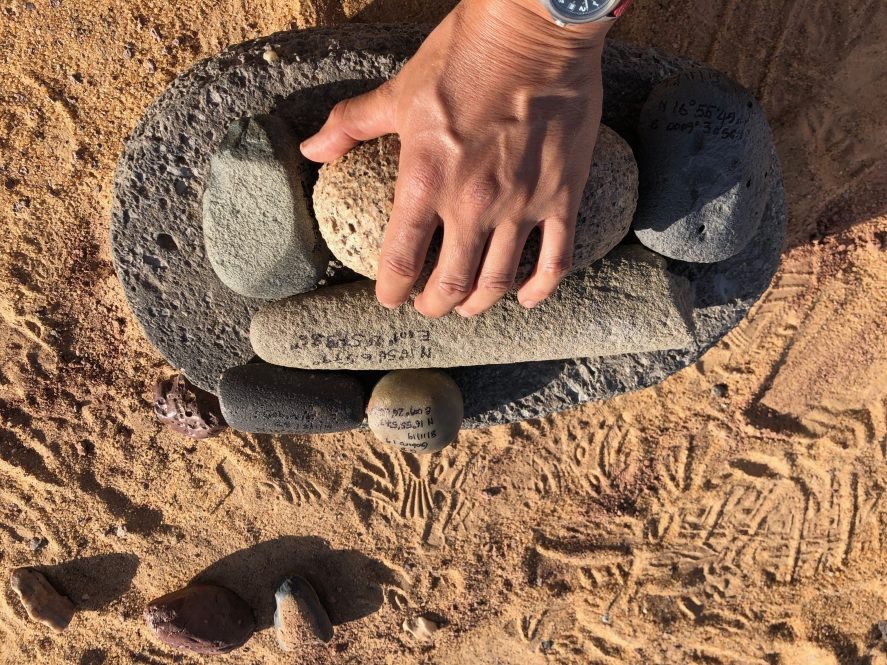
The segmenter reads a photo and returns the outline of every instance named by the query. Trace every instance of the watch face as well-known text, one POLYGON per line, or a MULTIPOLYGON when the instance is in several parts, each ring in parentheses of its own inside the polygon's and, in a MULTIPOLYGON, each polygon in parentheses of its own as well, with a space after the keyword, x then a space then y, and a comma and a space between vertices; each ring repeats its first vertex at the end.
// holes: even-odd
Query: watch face
POLYGON ((600 18, 608 13, 614 4, 619 4, 611 0, 550 0, 552 8, 563 18, 568 21, 575 22, 587 22, 600 18))

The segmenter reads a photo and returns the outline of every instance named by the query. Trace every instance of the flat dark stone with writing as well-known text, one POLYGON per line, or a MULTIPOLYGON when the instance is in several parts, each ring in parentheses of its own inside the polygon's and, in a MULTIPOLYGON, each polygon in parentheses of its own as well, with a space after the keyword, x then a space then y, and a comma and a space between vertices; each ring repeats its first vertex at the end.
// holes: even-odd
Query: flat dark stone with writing
POLYGON ((670 258, 698 262, 717 262, 735 255, 745 247, 759 227, 770 190, 772 137, 762 109, 750 93, 720 72, 702 70, 684 72, 661 83, 653 90, 642 109, 638 128, 639 160, 641 166, 640 197, 633 228, 639 240, 649 248, 670 258))
POLYGON ((307 434, 338 432, 359 427, 363 421, 365 401, 363 388, 359 380, 352 374, 295 370, 262 363, 253 363, 226 370, 220 379, 218 393, 223 415, 233 428, 242 432, 272 434, 276 433, 307 434))
MULTIPOLYGON (((148 339, 172 363, 200 387, 213 391, 223 370, 247 363, 253 356, 248 335, 250 318, 265 302, 236 295, 219 281, 208 262, 202 241, 200 197, 205 187, 209 157, 233 120, 271 112, 288 120, 298 141, 319 129, 335 102, 369 90, 394 75, 422 41, 426 30, 415 26, 351 25, 287 32, 236 45, 186 71, 150 106, 128 141, 117 171, 110 237, 116 268, 131 306, 148 339), (280 60, 269 64, 263 57, 266 47, 273 47, 280 60)), ((767 204, 758 232, 740 253, 723 262, 710 264, 669 261, 669 269, 690 279, 696 292, 692 319, 697 342, 687 349, 591 358, 459 368, 450 371, 465 397, 465 427, 479 427, 541 417, 590 400, 604 399, 654 384, 690 364, 741 320, 766 288, 778 264, 785 224, 785 202, 778 162, 774 156, 767 204)), ((654 86, 680 72, 706 70, 699 64, 652 49, 608 41, 604 51, 604 123, 615 130, 638 152, 636 132, 642 107, 654 86)), ((331 269, 329 284, 355 278, 346 271, 331 269)))

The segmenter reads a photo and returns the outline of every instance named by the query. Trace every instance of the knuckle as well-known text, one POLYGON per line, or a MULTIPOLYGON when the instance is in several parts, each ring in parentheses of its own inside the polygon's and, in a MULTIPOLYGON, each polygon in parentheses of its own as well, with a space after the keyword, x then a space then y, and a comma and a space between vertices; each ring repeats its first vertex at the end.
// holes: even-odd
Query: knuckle
POLYGON ((499 196, 499 184, 494 178, 485 176, 471 178, 465 186, 463 190, 462 199, 462 203, 468 210, 482 212, 490 208, 499 196))
POLYGON ((449 276, 442 276, 439 280, 438 287, 442 294, 450 298, 463 298, 468 296, 473 285, 472 279, 458 276, 451 275, 449 276))
POLYGON ((438 168, 427 159, 419 162, 405 175, 405 182, 408 194, 412 199, 425 200, 432 198, 439 192, 443 184, 443 179, 438 168))
POLYGON ((513 287, 515 277, 501 273, 490 273, 484 274, 478 279, 478 288, 489 293, 502 296, 509 292, 513 287))
POLYGON ((346 99, 339 102, 335 105, 330 113, 329 118, 334 121, 339 122, 344 121, 347 117, 350 104, 350 100, 346 99))
POLYGON ((573 264, 572 257, 567 255, 560 255, 544 259, 540 267, 542 272, 547 276, 555 278, 559 280, 566 276, 572 268, 573 264))
POLYGON ((384 253, 381 259, 382 269, 386 270, 391 273, 404 278, 413 279, 419 274, 420 268, 416 259, 397 251, 384 253))

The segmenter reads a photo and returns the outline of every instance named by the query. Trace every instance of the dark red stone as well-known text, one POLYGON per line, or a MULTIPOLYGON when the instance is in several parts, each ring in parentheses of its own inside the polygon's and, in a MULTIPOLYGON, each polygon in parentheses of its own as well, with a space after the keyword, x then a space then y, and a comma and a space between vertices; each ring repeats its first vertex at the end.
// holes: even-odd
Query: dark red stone
POLYGON ((158 381, 155 385, 153 395, 155 413, 160 421, 172 430, 194 439, 205 439, 216 435, 228 427, 222 415, 218 399, 212 394, 193 385, 183 375, 176 375, 168 379, 158 381))
POLYGON ((206 655, 225 654, 241 646, 252 636, 255 629, 255 619, 251 607, 234 592, 224 587, 206 584, 196 584, 163 596, 151 602, 146 608, 144 615, 148 627, 160 641, 173 648, 206 655))

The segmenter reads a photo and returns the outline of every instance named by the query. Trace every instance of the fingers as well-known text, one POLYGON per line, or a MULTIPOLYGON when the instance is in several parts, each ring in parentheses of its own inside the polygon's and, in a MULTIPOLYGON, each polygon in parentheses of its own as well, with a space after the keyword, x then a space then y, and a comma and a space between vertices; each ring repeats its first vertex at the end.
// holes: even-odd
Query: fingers
POLYGON ((560 282, 570 271, 572 264, 575 230, 575 216, 569 218, 569 223, 563 218, 545 220, 540 226, 542 233, 540 252, 536 268, 530 278, 518 291, 518 300, 524 307, 531 308, 552 294, 560 282))
POLYGON ((424 290, 416 299, 414 305, 417 311, 427 317, 436 318, 446 315, 467 298, 474 287, 476 274, 485 248, 489 232, 481 223, 452 223, 445 225, 443 242, 438 262, 424 290))
POLYGON ((467 299, 455 309, 458 314, 465 317, 473 316, 486 311, 512 289, 523 249, 532 228, 528 225, 502 224, 494 230, 481 266, 475 287, 467 299))
POLYGON ((376 295, 379 302, 387 308, 396 308, 408 300, 411 290, 423 268, 429 245, 439 221, 435 206, 436 197, 441 185, 439 172, 428 161, 402 154, 402 169, 396 185, 395 198, 391 216, 385 231, 377 274, 376 295))
POLYGON ((323 127, 313 136, 304 141, 300 147, 302 153, 307 159, 317 162, 329 162, 341 157, 361 142, 395 132, 393 102, 394 104, 393 80, 368 93, 338 103, 333 109, 323 127))

